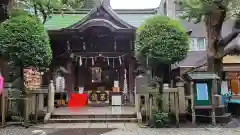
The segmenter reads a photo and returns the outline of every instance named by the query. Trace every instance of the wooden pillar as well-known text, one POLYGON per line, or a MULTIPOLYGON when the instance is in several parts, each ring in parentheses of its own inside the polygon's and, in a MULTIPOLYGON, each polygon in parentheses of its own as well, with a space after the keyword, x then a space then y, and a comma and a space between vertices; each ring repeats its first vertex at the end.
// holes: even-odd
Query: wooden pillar
POLYGON ((153 112, 152 113, 153 105, 153 96, 151 92, 149 95, 149 109, 150 107, 149 112, 149 120, 152 120, 152 116, 153 112))
POLYGON ((196 124, 196 117, 195 114, 196 116, 195 112, 195 108, 194 105, 195 107, 194 103, 195 105, 194 100, 194 83, 192 80, 190 84, 191 98, 191 103, 192 117, 192 124, 196 124))
POLYGON ((212 80, 212 84, 213 84, 211 89, 212 103, 212 124, 215 125, 216 125, 215 109, 215 104, 216 106, 215 100, 216 102, 215 95, 216 92, 215 92, 217 88, 217 84, 216 80, 212 80))
MULTIPOLYGON (((174 97, 175 101, 174 99, 175 103, 175 107, 176 121, 176 126, 179 127, 179 94, 181 89, 177 88, 178 91, 175 93, 174 92, 174 97)), ((183 101, 182 103, 184 103, 183 101)))
POLYGON ((66 82, 66 89, 69 94, 70 91, 71 93, 73 89, 73 85, 74 85, 72 81, 73 81, 73 77, 74 77, 72 73, 72 61, 68 59, 67 61, 66 68, 68 72, 68 75, 67 73, 65 78, 66 82))

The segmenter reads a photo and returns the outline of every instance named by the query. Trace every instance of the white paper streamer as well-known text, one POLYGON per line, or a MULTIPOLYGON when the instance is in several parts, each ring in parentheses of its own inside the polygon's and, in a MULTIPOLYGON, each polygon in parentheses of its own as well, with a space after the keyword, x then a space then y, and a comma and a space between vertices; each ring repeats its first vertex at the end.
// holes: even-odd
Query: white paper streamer
POLYGON ((92 57, 92 67, 94 64, 94 57, 92 57))
POLYGON ((122 61, 120 55, 119 57, 119 61, 120 65, 122 65, 122 61))
POLYGON ((107 58, 108 67, 110 65, 109 58, 107 58))
POLYGON ((84 41, 83 43, 83 49, 85 52, 86 49, 86 45, 84 41))
POLYGON ((79 65, 82 66, 82 59, 80 55, 79 60, 79 65))

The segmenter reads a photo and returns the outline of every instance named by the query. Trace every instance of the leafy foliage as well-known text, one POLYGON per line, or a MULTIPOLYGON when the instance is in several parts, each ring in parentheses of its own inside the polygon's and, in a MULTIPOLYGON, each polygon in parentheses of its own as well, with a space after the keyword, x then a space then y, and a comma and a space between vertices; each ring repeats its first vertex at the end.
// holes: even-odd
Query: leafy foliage
POLYGON ((222 57, 227 54, 224 53, 224 48, 234 39, 235 39, 240 32, 237 27, 238 23, 235 23, 235 25, 232 32, 228 36, 222 37, 221 31, 225 20, 229 17, 233 18, 234 17, 238 17, 239 14, 240 2, 239 0, 179 0, 178 4, 180 4, 180 6, 183 10, 183 14, 182 18, 184 19, 193 20, 197 23, 201 21, 203 21, 205 24, 207 35, 208 42, 207 48, 208 52, 207 59, 208 60, 207 64, 207 68, 209 72, 213 72, 217 73, 222 79, 222 75, 221 73, 223 69, 222 57))
POLYGON ((48 35, 45 30, 43 24, 42 24, 34 17, 26 15, 21 15, 19 16, 13 17, 10 19, 2 23, 0 27, 0 49, 1 47, 0 53, 11 62, 12 62, 14 66, 23 67, 33 66, 36 67, 45 67, 49 66, 50 63, 52 58, 52 54, 51 47, 50 47, 48 35))
POLYGON ((191 20, 195 20, 196 22, 197 23, 201 21, 207 16, 208 16, 214 12, 219 12, 217 11, 224 12, 228 12, 228 17, 235 17, 239 15, 240 11, 240 1, 238 0, 180 0, 176 2, 180 5, 184 12, 183 13, 182 18, 185 19, 191 20))
POLYGON ((32 16, 32 15, 28 13, 28 12, 23 9, 19 8, 14 8, 16 9, 12 9, 9 15, 10 18, 20 16, 21 15, 32 16))
POLYGON ((138 28, 137 33, 136 48, 138 59, 144 62, 147 58, 148 59, 148 63, 150 67, 155 67, 160 64, 172 64, 178 61, 180 61, 184 59, 186 55, 189 48, 189 45, 188 36, 184 31, 184 30, 178 22, 167 17, 163 16, 154 16, 146 21, 143 25, 138 28))
POLYGON ((28 9, 31 13, 33 10, 33 12, 37 17, 41 16, 43 23, 45 23, 53 13, 55 11, 69 10, 81 8, 83 5, 83 1, 85 0, 18 0, 17 3, 18 7, 25 8, 23 9, 28 9))
POLYGON ((150 127, 155 128, 159 128, 164 127, 171 121, 168 113, 160 112, 153 112, 152 117, 153 115, 153 117, 151 121, 150 127))

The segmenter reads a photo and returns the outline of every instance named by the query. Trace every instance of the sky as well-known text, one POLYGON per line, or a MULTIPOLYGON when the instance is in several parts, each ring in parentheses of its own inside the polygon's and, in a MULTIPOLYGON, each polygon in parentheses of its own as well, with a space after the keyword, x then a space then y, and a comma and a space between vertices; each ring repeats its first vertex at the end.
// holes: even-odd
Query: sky
POLYGON ((159 6, 161 0, 111 0, 111 7, 114 9, 142 9, 155 8, 159 6))

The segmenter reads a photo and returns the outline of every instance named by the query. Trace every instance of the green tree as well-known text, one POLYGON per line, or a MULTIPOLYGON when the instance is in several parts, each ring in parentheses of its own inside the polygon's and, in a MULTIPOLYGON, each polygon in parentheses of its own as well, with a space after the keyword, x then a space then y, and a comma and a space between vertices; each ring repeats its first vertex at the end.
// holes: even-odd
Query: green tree
POLYGON ((55 11, 72 10, 78 9, 82 8, 84 4, 84 0, 16 0, 16 7, 19 8, 19 7, 21 8, 28 9, 30 12, 33 11, 34 15, 41 18, 43 22, 43 24, 49 19, 54 12, 55 11))
MULTIPOLYGON (((208 43, 207 48, 207 70, 211 72, 215 72, 216 73, 222 78, 222 72, 223 68, 222 59, 224 55, 224 48, 239 34, 240 30, 235 28, 232 33, 227 36, 228 37, 222 37, 221 33, 223 24, 224 22, 227 18, 228 17, 232 18, 239 14, 240 2, 239 0, 179 0, 178 4, 180 5, 184 12, 183 16, 182 16, 184 19, 193 20, 197 23, 204 21, 207 32, 207 39, 208 43)), ((240 25, 236 23, 235 25, 240 25)))
MULTIPOLYGON (((44 27, 36 17, 28 15, 18 15, 20 16, 13 17, 7 20, 0 25, 0 49, 1 47, 0 53, 1 55, 16 67, 20 67, 21 71, 21 79, 23 79, 23 77, 22 73, 23 68, 31 66, 42 69, 48 67, 52 59, 52 52, 49 41, 48 35, 44 28, 44 27)), ((23 88, 23 84, 21 87, 23 88)))
MULTIPOLYGON (((185 58, 189 48, 189 44, 188 35, 177 21, 176 21, 164 16, 154 16, 146 21, 144 24, 139 27, 137 31, 136 46, 136 50, 137 56, 141 63, 146 63, 147 61, 147 65, 150 66, 156 76, 157 75, 161 79, 160 86, 161 86, 164 75, 164 67, 168 67, 172 64, 179 61, 183 60, 185 58), (157 71, 158 73, 155 72, 157 71)), ((160 92, 161 92, 162 87, 159 88, 160 92)))

